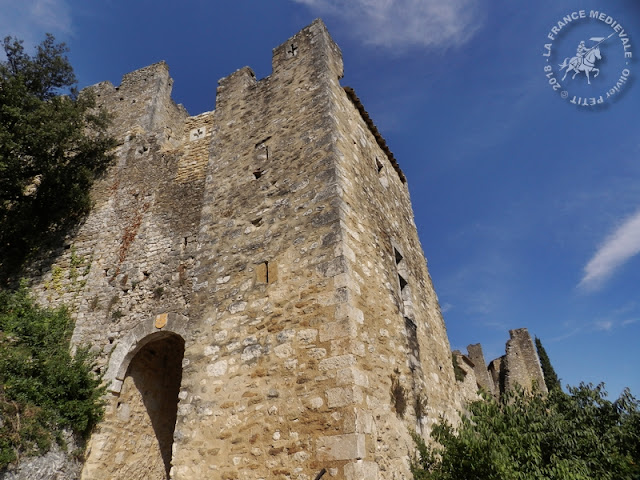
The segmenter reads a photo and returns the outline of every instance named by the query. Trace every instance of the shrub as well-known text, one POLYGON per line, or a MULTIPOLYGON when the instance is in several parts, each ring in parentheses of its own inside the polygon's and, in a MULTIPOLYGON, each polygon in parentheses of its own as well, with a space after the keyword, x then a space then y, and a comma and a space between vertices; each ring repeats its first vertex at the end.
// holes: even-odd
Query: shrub
POLYGON ((78 348, 74 356, 70 351, 70 340, 73 327, 73 322, 65 308, 47 309, 38 306, 23 285, 17 292, 0 291, 0 419, 0 470, 21 456, 47 452, 53 439, 59 439, 63 430, 69 430, 82 439, 86 438, 102 416, 103 406, 101 398, 105 390, 100 386, 101 380, 93 374, 93 357, 87 348, 78 348))

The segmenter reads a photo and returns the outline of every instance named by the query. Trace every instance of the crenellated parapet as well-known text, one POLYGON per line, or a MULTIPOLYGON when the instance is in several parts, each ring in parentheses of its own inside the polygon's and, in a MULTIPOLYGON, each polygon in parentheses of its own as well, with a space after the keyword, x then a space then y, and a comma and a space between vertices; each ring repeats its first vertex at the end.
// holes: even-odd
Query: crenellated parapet
POLYGON ((188 114, 182 105, 177 105, 171 98, 173 82, 169 74, 169 66, 164 62, 160 62, 124 75, 120 85, 116 87, 110 82, 103 82, 88 88, 95 96, 97 106, 106 110, 112 115, 112 124, 110 132, 119 143, 123 142, 128 133, 151 134, 155 136, 161 141, 175 141, 180 138, 182 131, 182 125, 188 114))

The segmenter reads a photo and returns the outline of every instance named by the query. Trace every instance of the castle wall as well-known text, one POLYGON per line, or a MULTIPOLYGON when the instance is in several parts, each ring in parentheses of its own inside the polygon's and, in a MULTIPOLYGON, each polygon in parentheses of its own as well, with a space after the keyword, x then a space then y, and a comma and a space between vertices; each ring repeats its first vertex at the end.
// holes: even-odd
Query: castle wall
POLYGON ((187 345, 181 398, 176 429, 173 478, 263 478, 313 478, 325 467, 341 472, 347 460, 363 456, 362 440, 344 426, 352 414, 333 397, 337 373, 353 364, 353 354, 345 348, 333 350, 330 341, 336 321, 346 309, 339 217, 339 199, 327 84, 337 80, 340 60, 335 46, 321 24, 315 24, 274 51, 273 75, 258 82, 247 67, 220 81, 198 243, 190 319, 199 327, 187 345))
POLYGON ((530 392, 535 386, 539 391, 547 393, 547 391, 538 355, 531 337, 526 328, 509 330, 510 338, 505 345, 505 355, 491 361, 487 367, 484 363, 484 357, 480 344, 470 345, 467 348, 470 358, 474 364, 474 370, 479 386, 498 398, 505 393, 514 390, 517 385, 530 392))
POLYGON ((480 386, 475 373, 477 369, 475 364, 470 359, 470 358, 458 351, 455 351, 451 354, 454 356, 459 367, 463 373, 463 378, 457 380, 458 389, 464 404, 478 400, 481 398, 478 393, 480 386))
POLYGON ((533 342, 526 328, 522 328, 509 331, 510 337, 506 345, 506 353, 502 367, 505 371, 504 376, 504 385, 505 391, 514 390, 516 383, 525 389, 531 391, 535 384, 536 388, 543 392, 547 392, 542 371, 537 353, 533 342))
POLYGON ((175 337, 184 350, 170 468, 171 479, 216 478, 281 478, 314 479, 324 470, 330 478, 351 480, 408 478, 408 454, 413 448, 409 428, 425 433, 442 414, 452 420, 462 401, 455 382, 445 327, 415 227, 405 177, 352 91, 341 88, 342 56, 321 21, 316 21, 273 51, 273 74, 259 82, 247 66, 219 81, 215 110, 191 118, 170 99, 171 80, 163 62, 126 75, 118 88, 104 82, 92 88, 101 107, 116 113, 112 132, 118 140, 116 163, 94 189, 95 208, 64 251, 34 279, 34 289, 42 300, 72 305, 77 322, 73 342, 93 345, 111 392, 104 421, 90 442, 83 479, 166 478, 167 442, 159 437, 145 399, 144 379, 157 377, 148 349, 159 335, 175 337), (130 457, 132 448, 151 442, 145 461, 130 457))
POLYGON ((356 367, 364 401, 356 406, 368 443, 368 458, 377 458, 380 478, 393 478, 393 472, 407 472, 408 453, 413 445, 406 426, 425 434, 433 423, 443 414, 451 418, 460 404, 453 387, 455 383, 450 349, 438 303, 415 227, 407 184, 393 157, 376 138, 377 132, 352 91, 347 95, 337 84, 332 93, 334 97, 339 165, 338 172, 342 194, 341 225, 345 234, 345 252, 350 298, 356 319, 352 347, 358 354, 356 367))
POLYGON ((468 345, 467 348, 468 356, 474 365, 473 369, 478 385, 488 393, 494 395, 497 393, 495 384, 489 373, 483 353, 481 343, 468 345))

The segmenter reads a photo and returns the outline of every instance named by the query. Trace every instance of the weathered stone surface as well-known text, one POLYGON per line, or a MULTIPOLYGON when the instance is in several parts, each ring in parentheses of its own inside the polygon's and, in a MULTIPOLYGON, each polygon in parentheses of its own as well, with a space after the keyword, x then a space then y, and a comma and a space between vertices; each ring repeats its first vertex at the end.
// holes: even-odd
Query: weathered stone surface
POLYGON ((341 87, 342 56, 320 20, 315 22, 273 50, 273 72, 260 81, 247 66, 219 81, 215 110, 191 117, 171 100, 169 71, 163 62, 126 75, 117 89, 107 82, 93 87, 101 107, 116 113, 113 133, 119 141, 116 163, 94 190, 95 209, 72 240, 72 247, 34 267, 33 288, 43 302, 71 304, 77 318, 72 342, 92 344, 112 391, 104 421, 89 443, 83 479, 193 478, 314 478, 323 467, 336 479, 408 478, 409 427, 420 426, 424 432, 443 415, 453 421, 461 396, 455 381, 445 327, 417 234, 406 181, 395 159, 352 90, 341 87), (52 284, 52 267, 66 265, 62 281, 52 284), (169 385, 162 383, 165 368, 169 385))
MULTIPOLYGON (((17 470, 11 470, 0 473, 0 480, 72 480, 78 478, 82 467, 82 463, 75 459, 70 458, 67 452, 62 451, 56 444, 46 455, 24 459, 17 470)), ((74 448, 72 444, 70 447, 74 448)))
POLYGON ((349 434, 343 435, 324 436, 317 439, 317 456, 319 461, 343 460, 356 459, 362 459, 365 455, 365 436, 361 434, 349 434))
MULTIPOLYGON (((466 360, 471 363, 473 375, 478 387, 497 397, 514 389, 517 385, 530 392, 534 387, 545 394, 547 390, 541 366, 535 346, 526 328, 509 330, 510 338, 506 344, 505 355, 491 361, 487 367, 485 364, 481 344, 468 345, 468 358, 457 352, 460 359, 459 364, 463 365, 466 360)), ((461 395, 469 401, 477 396, 467 381, 467 385, 461 385, 461 395)))

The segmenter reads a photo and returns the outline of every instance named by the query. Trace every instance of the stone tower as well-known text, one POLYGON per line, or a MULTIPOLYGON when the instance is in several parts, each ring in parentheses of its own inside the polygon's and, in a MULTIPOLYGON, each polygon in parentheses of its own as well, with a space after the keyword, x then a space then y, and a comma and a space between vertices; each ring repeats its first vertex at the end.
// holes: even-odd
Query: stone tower
POLYGON ((105 419, 89 443, 83 479, 317 479, 380 480, 408 478, 408 453, 413 449, 409 429, 424 432, 443 415, 452 418, 460 406, 446 331, 416 230, 406 180, 394 157, 352 89, 341 87, 342 56, 321 20, 317 20, 273 51, 273 73, 260 81, 247 66, 219 81, 215 110, 191 117, 170 99, 171 80, 164 62, 127 74, 118 88, 107 82, 91 87, 100 106, 114 113, 113 133, 118 142, 114 167, 94 189, 95 209, 61 253, 44 265, 34 287, 42 300, 72 304, 77 319, 73 342, 93 344, 110 391, 105 419))

